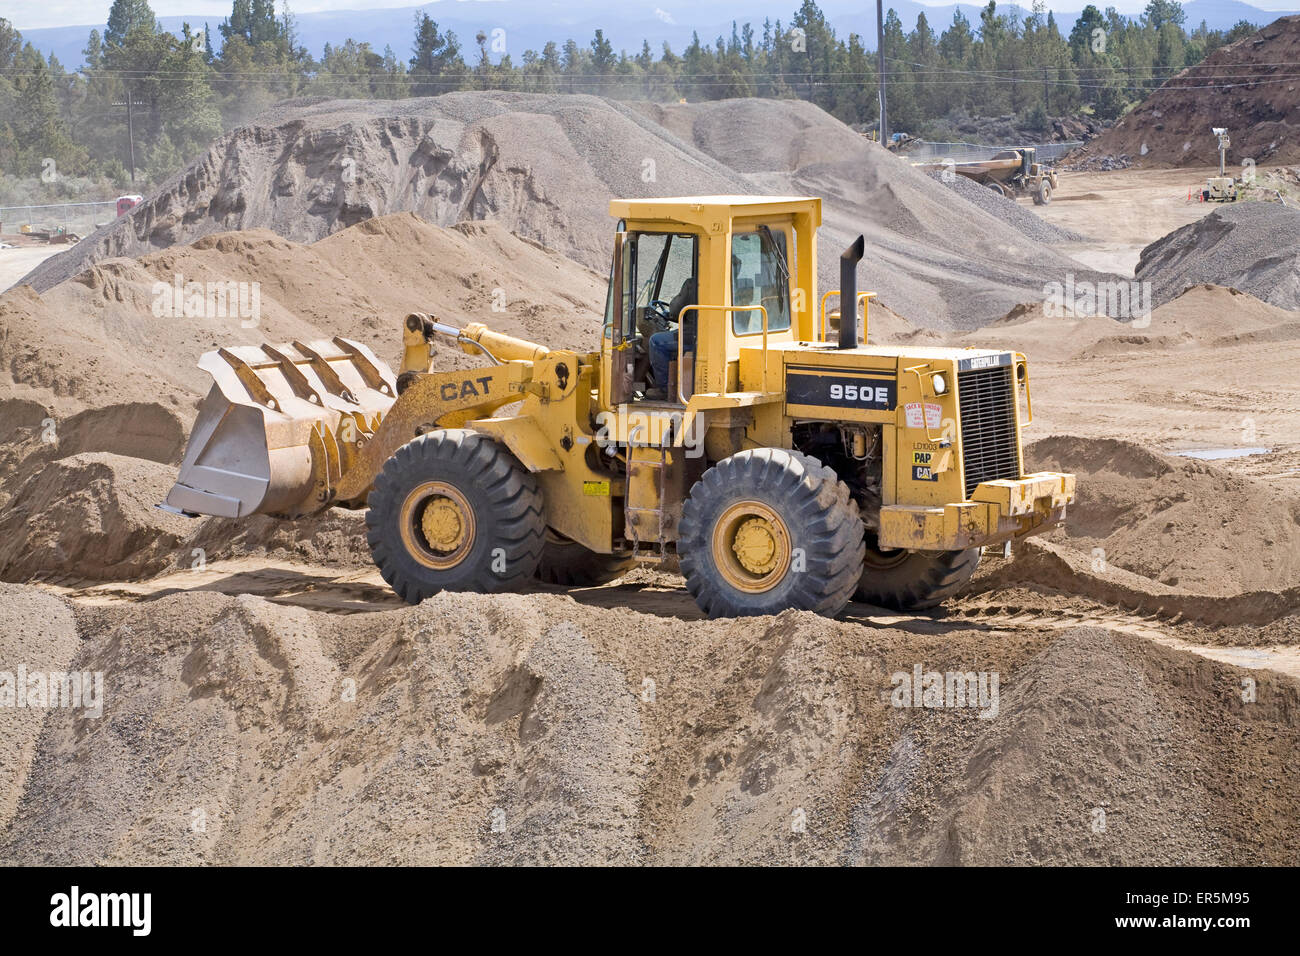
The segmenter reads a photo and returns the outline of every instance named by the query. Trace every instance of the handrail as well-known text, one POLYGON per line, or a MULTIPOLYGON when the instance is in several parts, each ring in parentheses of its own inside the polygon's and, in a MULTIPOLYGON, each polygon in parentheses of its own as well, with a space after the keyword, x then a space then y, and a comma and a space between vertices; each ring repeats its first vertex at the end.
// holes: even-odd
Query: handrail
POLYGON ((687 311, 712 309, 728 313, 759 310, 762 314, 763 379, 766 386, 768 347, 768 311, 763 305, 740 306, 706 305, 697 304, 684 306, 678 313, 678 348, 677 352, 678 372, 678 399, 684 406, 688 401, 682 390, 683 380, 683 330, 684 326, 683 317, 687 311))
MULTIPOLYGON (((821 298, 820 309, 820 327, 817 341, 822 342, 826 341, 826 301, 832 295, 839 295, 840 289, 826 291, 821 298)), ((864 299, 869 300, 878 296, 877 292, 859 292, 856 299, 860 302, 864 299)), ((864 317, 862 341, 866 344, 868 332, 867 311, 864 307, 864 317)), ((842 303, 841 305, 841 322, 842 320, 842 303)))

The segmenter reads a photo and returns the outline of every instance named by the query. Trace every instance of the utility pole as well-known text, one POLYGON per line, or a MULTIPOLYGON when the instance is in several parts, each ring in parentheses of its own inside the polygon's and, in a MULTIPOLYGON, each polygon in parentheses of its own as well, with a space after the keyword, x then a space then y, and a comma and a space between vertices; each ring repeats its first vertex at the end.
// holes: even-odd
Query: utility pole
POLYGON ((885 61, 882 0, 876 0, 877 22, 879 96, 879 120, 880 140, 883 145, 888 146, 888 131, 886 89, 886 59, 885 61))
POLYGON ((125 106, 127 112, 128 140, 130 164, 130 176, 132 185, 135 185, 135 161, 133 135, 133 107, 146 105, 142 103, 135 105, 133 94, 128 90, 125 101, 111 104, 115 107, 125 106))
POLYGON ((1048 73, 1048 69, 1045 65, 1043 68, 1043 86, 1044 106, 1045 114, 1050 115, 1049 94, 1048 73))

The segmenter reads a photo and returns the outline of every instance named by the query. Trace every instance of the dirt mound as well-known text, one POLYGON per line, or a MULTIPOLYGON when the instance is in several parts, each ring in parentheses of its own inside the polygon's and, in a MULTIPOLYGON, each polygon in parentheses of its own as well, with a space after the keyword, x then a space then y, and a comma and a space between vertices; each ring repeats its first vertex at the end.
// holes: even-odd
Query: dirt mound
POLYGON ((1279 204, 1250 202, 1225 206, 1196 221, 1169 234, 1144 248, 1136 272, 1136 279, 1153 283, 1153 299, 1157 304, 1171 300, 1195 283, 1211 283, 1234 288, 1290 311, 1300 309, 1300 211, 1279 204))
POLYGON ((761 619, 694 623, 688 641, 676 619, 585 607, 566 597, 439 595, 415 609, 337 617, 243 597, 191 592, 132 607, 83 607, 75 667, 112 675, 102 719, 65 709, 49 712, 12 823, 0 837, 3 858, 21 864, 82 863, 633 863, 1281 863, 1297 853, 1300 770, 1287 758, 1300 741, 1296 686, 1266 671, 1257 671, 1259 704, 1241 704, 1237 669, 1094 630, 1039 634, 951 630, 931 636, 827 621, 799 611, 761 619), (986 696, 979 707, 900 707, 897 693, 917 669, 984 671, 986 696))
POLYGON ((266 229, 294 242, 311 242, 370 218, 407 210, 441 226, 487 218, 595 269, 608 269, 611 227, 606 208, 608 198, 663 193, 657 183, 673 183, 673 195, 720 194, 753 191, 733 171, 680 142, 622 103, 590 96, 463 92, 401 101, 286 101, 217 141, 208 152, 125 217, 34 270, 26 279, 41 292, 103 258, 148 253, 219 231, 266 229))
POLYGON ((1220 665, 1151 645, 1142 639, 1082 627, 1062 635, 1013 676, 1001 702, 1005 718, 978 723, 960 744, 943 739, 950 727, 923 728, 916 738, 896 744, 895 766, 902 767, 928 750, 949 754, 948 770, 905 819, 933 807, 927 828, 886 830, 884 837, 893 839, 865 862, 919 861, 966 865, 1058 863, 1065 860, 1103 865, 1143 864, 1146 851, 1168 860, 1219 865, 1260 850, 1280 862, 1259 838, 1261 829, 1284 833, 1293 827, 1283 820, 1295 798, 1279 791, 1271 771, 1262 771, 1259 762, 1274 746, 1258 734, 1267 726, 1286 722, 1289 703, 1274 696, 1266 709, 1242 703, 1241 694, 1220 665), (1248 780, 1236 785, 1231 779, 1239 767, 1247 767, 1248 780), (1261 795, 1261 804, 1242 797, 1245 790, 1261 795))
POLYGON ((1289 66, 1300 54, 1300 16, 1281 17, 1255 34, 1216 50, 1201 63, 1177 74, 1103 135, 1069 157, 1070 162, 1080 162, 1089 156, 1111 155, 1128 159, 1136 166, 1218 166, 1218 146, 1210 126, 1227 126, 1232 143, 1228 159, 1236 167, 1247 157, 1259 164, 1300 162, 1300 145, 1296 118, 1300 103, 1295 84, 1288 81, 1289 66))
POLYGON ((1280 489, 1276 482, 1235 475, 1200 461, 1167 457, 1128 442, 1055 436, 1030 443, 1024 452, 1031 470, 1066 470, 1078 474, 1078 500, 1070 509, 1067 525, 1058 540, 1097 558, 1103 566, 1113 565, 1165 584, 1206 595, 1223 595, 1300 586, 1300 489, 1280 489))
POLYGON ((770 194, 819 196, 824 198, 819 279, 822 289, 839 287, 837 254, 861 232, 868 239, 862 270, 861 287, 880 292, 880 300, 918 326, 934 328, 975 328, 987 323, 1022 301, 1042 298, 1045 277, 1063 277, 1068 273, 1095 280, 1115 278, 1088 271, 1049 246, 1064 235, 1026 210, 986 207, 983 196, 977 204, 963 194, 939 189, 925 172, 856 133, 812 105, 797 101, 724 100, 712 103, 641 107, 657 121, 717 160, 742 173, 757 191, 770 194))
POLYGON ((860 156, 866 139, 810 102, 795 99, 773 100, 750 98, 683 104, 636 103, 632 106, 680 139, 741 174, 782 171, 793 172, 804 166, 831 161, 837 157, 860 156))
POLYGON ((1076 232, 1047 222, 1020 203, 1001 194, 962 175, 954 173, 947 179, 942 171, 931 171, 929 175, 965 199, 1016 229, 1032 240, 1047 243, 1082 241, 1086 238, 1076 232))
MULTIPOLYGON (((65 673, 80 644, 71 609, 59 599, 31 588, 0 583, 0 668, 11 682, 7 692, 16 695, 20 689, 17 679, 19 665, 29 674, 65 673)), ((29 770, 34 759, 49 710, 43 707, 19 707, 16 700, 5 700, 4 677, 0 677, 0 834, 5 831, 24 791, 29 770)), ((25 684, 20 691, 26 695, 28 688, 25 684)))
POLYGON ((367 543, 364 512, 331 509, 319 515, 293 521, 283 521, 260 514, 240 521, 212 518, 193 523, 191 533, 182 544, 182 551, 187 554, 198 547, 207 561, 254 556, 260 560, 302 562, 318 567, 369 569, 374 567, 367 543))
POLYGON ((310 242, 377 216, 406 210, 443 227, 467 220, 491 220, 605 275, 609 266, 611 225, 606 202, 617 196, 749 194, 816 195, 825 198, 821 270, 823 289, 838 285, 836 254, 864 231, 870 243, 866 276, 885 304, 920 325, 971 327, 999 315, 1028 293, 1041 294, 1042 276, 1079 270, 1076 264, 981 209, 937 191, 921 173, 811 104, 796 101, 750 99, 664 107, 632 106, 588 96, 469 92, 405 101, 288 102, 261 116, 256 124, 232 132, 132 213, 33 271, 25 280, 42 292, 109 257, 141 255, 220 231, 267 229, 293 242, 310 242))
MULTIPOLYGON (((513 235, 494 223, 468 223, 442 230, 406 212, 368 221, 307 246, 261 230, 215 235, 136 259, 110 259, 38 296, 30 287, 20 287, 0 296, 0 394, 38 401, 62 418, 85 408, 127 402, 162 401, 188 422, 211 380, 195 366, 200 355, 220 345, 274 343, 345 336, 363 341, 390 364, 401 360, 401 320, 412 310, 432 311, 450 323, 486 322, 498 330, 555 346, 589 348, 598 335, 606 281, 570 260, 513 235), (167 293, 177 278, 209 288, 235 282, 250 309, 235 306, 179 315, 167 293), (68 314, 82 317, 73 326, 63 320, 68 314)), ((441 367, 463 367, 473 360, 447 347, 437 357, 441 367)))
POLYGON ((134 577, 180 563, 179 543, 190 529, 188 520, 156 509, 153 505, 163 500, 176 476, 174 467, 102 452, 76 455, 49 463, 18 488, 0 518, 0 579, 25 581, 36 575, 67 574, 90 578, 134 577))

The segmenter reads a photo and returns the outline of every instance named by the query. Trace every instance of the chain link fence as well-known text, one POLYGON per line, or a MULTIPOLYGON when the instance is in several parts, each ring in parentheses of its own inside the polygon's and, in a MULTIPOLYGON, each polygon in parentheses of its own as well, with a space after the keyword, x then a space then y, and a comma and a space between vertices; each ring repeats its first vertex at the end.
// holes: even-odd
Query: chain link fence
MULTIPOLYGON (((903 153, 911 162, 935 162, 948 159, 958 162, 977 162, 986 160, 1011 147, 965 143, 945 143, 916 140, 903 153)), ((1082 144, 1082 140, 1062 143, 1032 144, 1017 144, 1035 148, 1037 161, 1050 164, 1082 144)))
POLYGON ((17 234, 25 231, 36 233, 72 233, 83 237, 90 234, 100 225, 113 221, 116 217, 116 205, 114 201, 71 203, 46 205, 0 206, 0 233, 17 234))

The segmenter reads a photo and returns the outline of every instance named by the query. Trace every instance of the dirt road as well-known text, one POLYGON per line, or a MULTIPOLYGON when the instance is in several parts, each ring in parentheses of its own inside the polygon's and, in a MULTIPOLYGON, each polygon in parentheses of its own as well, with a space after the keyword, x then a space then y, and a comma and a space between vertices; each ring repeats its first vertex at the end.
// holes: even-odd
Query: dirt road
POLYGON ((1077 231, 1091 241, 1067 246, 1069 254, 1090 268, 1132 276, 1143 247, 1175 229, 1199 218, 1214 208, 1203 203, 1187 201, 1190 188, 1194 197, 1207 177, 1217 174, 1217 169, 1120 170, 1108 172, 1059 172, 1059 187, 1048 207, 1032 207, 1045 221, 1077 231))

